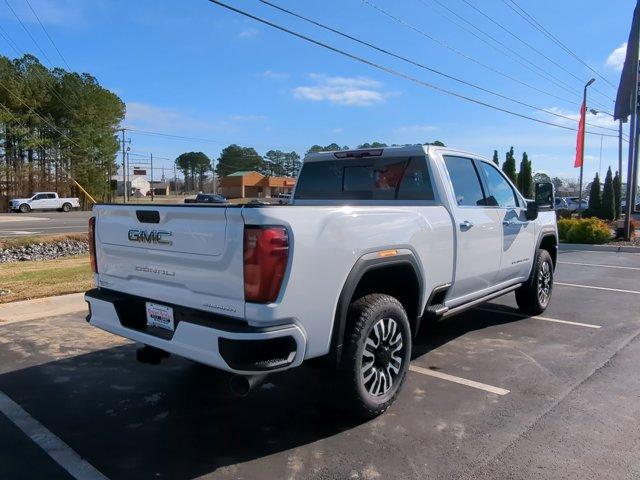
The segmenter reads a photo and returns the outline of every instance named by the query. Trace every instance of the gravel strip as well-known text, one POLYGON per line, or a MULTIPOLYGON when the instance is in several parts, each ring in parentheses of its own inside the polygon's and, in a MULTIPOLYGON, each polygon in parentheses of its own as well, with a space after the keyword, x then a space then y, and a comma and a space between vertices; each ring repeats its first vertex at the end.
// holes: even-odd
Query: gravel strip
POLYGON ((48 243, 37 243, 23 246, 0 249, 0 264, 14 262, 41 260, 48 260, 88 253, 88 242, 84 241, 70 240, 65 240, 60 242, 48 243))

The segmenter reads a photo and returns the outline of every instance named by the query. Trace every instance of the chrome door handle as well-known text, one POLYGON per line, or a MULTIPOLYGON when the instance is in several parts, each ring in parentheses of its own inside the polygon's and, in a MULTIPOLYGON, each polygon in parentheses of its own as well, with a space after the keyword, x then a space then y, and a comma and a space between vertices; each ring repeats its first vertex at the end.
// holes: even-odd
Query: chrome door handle
POLYGON ((461 230, 464 231, 468 230, 475 225, 471 222, 467 220, 466 220, 462 222, 461 221, 460 226, 461 230))

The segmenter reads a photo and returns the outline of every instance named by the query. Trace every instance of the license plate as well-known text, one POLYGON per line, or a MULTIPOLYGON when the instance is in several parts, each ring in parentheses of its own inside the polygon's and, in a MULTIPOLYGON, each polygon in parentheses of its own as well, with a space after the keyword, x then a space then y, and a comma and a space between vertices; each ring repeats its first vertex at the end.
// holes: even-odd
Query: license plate
POLYGON ((146 302, 146 310, 147 326, 159 327, 171 331, 175 331, 173 309, 167 306, 148 302, 146 302))

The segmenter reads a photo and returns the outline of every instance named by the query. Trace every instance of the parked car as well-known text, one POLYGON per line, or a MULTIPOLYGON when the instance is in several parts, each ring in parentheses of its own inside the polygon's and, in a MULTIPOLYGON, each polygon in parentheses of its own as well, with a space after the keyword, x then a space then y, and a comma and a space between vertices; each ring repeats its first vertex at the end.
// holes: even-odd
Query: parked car
POLYGON ((196 199, 185 199, 183 203, 218 203, 220 204, 227 203, 227 199, 221 195, 215 194, 197 194, 196 199))
POLYGON ((231 383, 236 392, 245 394, 269 373, 295 367, 312 358, 337 368, 336 400, 350 404, 366 417, 380 414, 393 403, 403 383, 411 358, 412 340, 423 321, 448 317, 513 291, 520 310, 528 315, 538 315, 548 307, 552 292, 558 240, 551 183, 536 184, 536 196, 544 202, 527 201, 492 162, 473 154, 437 146, 411 146, 392 148, 314 153, 305 157, 291 205, 227 206, 202 208, 161 205, 96 205, 90 224, 91 263, 97 286, 86 293, 91 325, 146 345, 136 355, 142 363, 157 363, 172 353, 236 374, 231 383))
POLYGON ((579 197, 565 197, 564 200, 566 201, 569 211, 573 213, 579 210, 582 211, 588 208, 588 198, 583 198, 581 202, 579 197), (580 204, 580 209, 579 207, 580 204))
POLYGON ((79 199, 74 197, 65 198, 59 197, 57 193, 53 192, 37 192, 32 197, 15 199, 10 200, 10 210, 23 213, 27 213, 33 210, 56 210, 64 212, 68 212, 75 208, 79 208, 79 199))
MULTIPOLYGON (((627 201, 623 200, 621 202, 621 213, 626 213, 626 202, 627 201)), ((635 210, 636 212, 640 211, 640 203, 637 203, 635 206, 635 210)))
POLYGON ((554 205, 557 217, 560 218, 570 215, 571 211, 567 202, 564 198, 556 197, 554 201, 554 205))

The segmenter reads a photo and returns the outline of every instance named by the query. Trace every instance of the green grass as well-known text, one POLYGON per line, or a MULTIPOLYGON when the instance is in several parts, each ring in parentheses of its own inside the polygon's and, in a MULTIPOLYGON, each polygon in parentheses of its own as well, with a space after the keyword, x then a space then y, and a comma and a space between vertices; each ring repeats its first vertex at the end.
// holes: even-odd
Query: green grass
POLYGON ((23 300, 85 291, 93 287, 93 275, 90 268, 88 255, 83 255, 53 260, 9 263, 0 265, 0 303, 5 303, 23 300))

